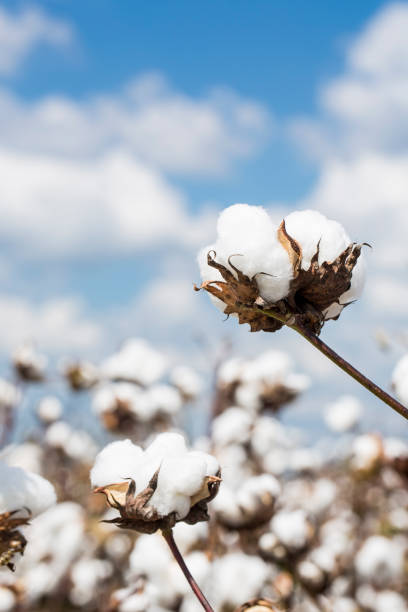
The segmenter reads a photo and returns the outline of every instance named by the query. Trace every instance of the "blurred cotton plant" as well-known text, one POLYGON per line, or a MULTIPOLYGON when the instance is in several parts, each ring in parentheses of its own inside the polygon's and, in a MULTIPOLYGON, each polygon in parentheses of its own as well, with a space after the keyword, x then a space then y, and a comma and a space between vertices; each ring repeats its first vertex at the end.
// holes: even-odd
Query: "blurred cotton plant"
POLYGON ((121 528, 149 534, 153 533, 160 529, 174 556, 198 599, 206 611, 212 609, 192 577, 175 543, 172 529, 177 522, 182 521, 192 525, 209 519, 207 505, 217 494, 221 480, 221 472, 217 460, 210 455, 199 451, 188 451, 183 435, 175 433, 162 433, 145 450, 128 440, 114 442, 107 446, 97 455, 94 466, 91 471, 91 480, 96 492, 104 494, 110 507, 119 511, 120 516, 107 520, 121 528))
POLYGON ((248 323, 252 332, 261 331, 274 332, 286 325, 297 332, 351 376, 408 420, 408 409, 376 385, 337 354, 318 337, 326 321, 338 319, 343 309, 360 297, 365 281, 365 263, 361 252, 364 244, 352 242, 343 227, 337 222, 328 219, 317 211, 307 210, 290 213, 277 227, 263 207, 235 204, 222 212, 218 219, 216 243, 203 248, 197 257, 203 282, 196 290, 206 290, 215 303, 225 314, 237 317, 240 324, 248 323))

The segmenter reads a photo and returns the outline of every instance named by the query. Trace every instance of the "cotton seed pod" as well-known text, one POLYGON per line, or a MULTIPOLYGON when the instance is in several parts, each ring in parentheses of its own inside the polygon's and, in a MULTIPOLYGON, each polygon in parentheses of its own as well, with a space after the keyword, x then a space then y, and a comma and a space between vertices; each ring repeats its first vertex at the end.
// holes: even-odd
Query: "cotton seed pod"
POLYGON ((23 555, 27 542, 25 538, 16 528, 20 526, 27 525, 30 517, 18 518, 15 517, 19 510, 12 512, 6 512, 0 515, 0 566, 6 566, 12 571, 14 571, 14 564, 12 561, 15 555, 18 554, 23 555))
POLYGON ((265 611, 274 612, 286 612, 281 608, 276 606, 272 601, 265 599, 254 599, 244 604, 235 610, 235 612, 267 612, 265 611))
POLYGON ((225 315, 236 315, 240 324, 249 323, 251 331, 277 331, 285 324, 298 326, 318 335, 326 320, 338 318, 343 308, 358 298, 364 282, 364 265, 357 266, 363 244, 352 243, 341 225, 327 219, 316 211, 303 211, 292 213, 276 229, 264 210, 259 207, 250 207, 246 205, 234 205, 222 213, 218 225, 218 242, 207 251, 207 264, 203 264, 201 251, 199 261, 204 281, 196 290, 204 289, 222 306, 225 315), (262 218, 262 223, 254 222, 257 217, 262 218), (241 232, 245 224, 245 235, 241 232), (238 264, 237 256, 242 258, 238 264))

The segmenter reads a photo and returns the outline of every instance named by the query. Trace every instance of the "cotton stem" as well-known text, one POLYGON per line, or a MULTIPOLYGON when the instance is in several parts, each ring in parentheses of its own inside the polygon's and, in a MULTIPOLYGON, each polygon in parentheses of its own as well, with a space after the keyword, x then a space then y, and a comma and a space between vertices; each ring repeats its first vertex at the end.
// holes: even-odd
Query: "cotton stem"
POLYGON ((353 378, 369 391, 398 413, 403 417, 408 420, 408 409, 353 366, 332 349, 315 334, 307 329, 298 325, 271 311, 264 309, 261 311, 266 315, 276 319, 280 321, 298 333, 311 344, 346 373, 353 378))
POLYGON ((181 569, 192 590, 200 603, 206 612, 214 612, 213 608, 212 608, 188 569, 174 539, 172 528, 167 530, 162 530, 162 534, 168 545, 174 557, 181 569))

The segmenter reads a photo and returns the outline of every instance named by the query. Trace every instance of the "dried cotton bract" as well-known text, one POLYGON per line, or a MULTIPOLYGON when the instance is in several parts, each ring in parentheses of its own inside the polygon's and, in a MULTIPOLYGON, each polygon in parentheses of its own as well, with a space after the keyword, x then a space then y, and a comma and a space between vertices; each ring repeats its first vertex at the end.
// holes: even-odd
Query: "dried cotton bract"
POLYGON ((360 255, 362 245, 352 243, 341 225, 328 219, 316 211, 307 210, 290 213, 277 228, 263 208, 238 203, 223 211, 218 220, 218 237, 216 243, 202 250, 198 257, 203 282, 200 288, 209 292, 227 315, 233 314, 237 316, 240 323, 249 323, 251 331, 277 331, 285 323, 296 324, 318 334, 327 319, 337 319, 344 307, 359 297, 364 283, 364 265, 360 255), (265 314, 266 309, 276 315, 280 320, 265 314))
POLYGON ((165 433, 156 437, 150 446, 144 451, 129 440, 114 442, 105 447, 98 455, 91 473, 91 481, 97 492, 104 493, 110 506, 118 510, 120 516, 109 521, 123 528, 148 533, 152 533, 159 529, 167 529, 173 527, 176 522, 183 521, 192 524, 208 519, 207 504, 218 492, 220 480, 220 471, 218 463, 214 457, 198 451, 188 451, 182 434, 165 433))

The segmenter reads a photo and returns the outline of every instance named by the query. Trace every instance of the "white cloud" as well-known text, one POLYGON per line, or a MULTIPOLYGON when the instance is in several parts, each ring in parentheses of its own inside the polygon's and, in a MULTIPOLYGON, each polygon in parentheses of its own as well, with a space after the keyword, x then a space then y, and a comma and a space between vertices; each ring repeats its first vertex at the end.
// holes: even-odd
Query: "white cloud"
POLYGON ((131 253, 146 248, 171 243, 186 247, 207 240, 209 231, 213 224, 213 214, 208 212, 196 217, 189 216, 182 194, 175 189, 156 171, 138 162, 126 153, 116 152, 97 159, 83 161, 65 160, 52 157, 7 152, 0 150, 0 215, 2 219, 0 226, 0 239, 21 256, 49 255, 58 256, 77 256, 91 254, 131 253))
POLYGON ((29 341, 35 342, 41 350, 54 351, 59 354, 63 351, 80 352, 92 350, 100 344, 103 338, 103 332, 96 322, 91 321, 84 313, 82 303, 74 297, 53 299, 39 304, 34 304, 23 298, 7 295, 0 295, 0 318, 2 322, 2 332, 0 338, 0 352, 10 352, 22 343, 29 341))
POLYGON ((370 308, 382 314, 384 317, 389 316, 406 318, 408 303, 408 284, 390 276, 374 277, 370 283, 367 298, 370 308))
POLYGON ((408 145, 408 3, 388 4, 373 17, 349 48, 344 74, 334 79, 322 88, 320 95, 321 116, 314 120, 299 118, 291 122, 291 131, 296 140, 308 154, 320 159, 330 156, 345 156, 352 157, 374 151, 389 153, 407 152, 408 145))
POLYGON ((67 45, 72 39, 72 29, 67 23, 50 17, 36 8, 28 8, 18 14, 13 14, 0 7, 0 74, 9 74, 13 72, 35 46, 43 43, 54 46, 67 45))
POLYGON ((116 147, 125 148, 140 160, 166 171, 216 175, 223 174, 236 159, 247 158, 254 154, 265 139, 272 119, 262 106, 228 91, 216 90, 201 98, 193 98, 172 90, 161 75, 150 75, 141 76, 116 95, 96 95, 82 102, 64 97, 50 96, 35 102, 23 102, 6 91, 0 92, 0 130, 2 146, 16 150, 57 155, 87 157, 116 147))

